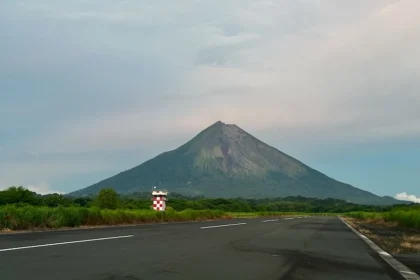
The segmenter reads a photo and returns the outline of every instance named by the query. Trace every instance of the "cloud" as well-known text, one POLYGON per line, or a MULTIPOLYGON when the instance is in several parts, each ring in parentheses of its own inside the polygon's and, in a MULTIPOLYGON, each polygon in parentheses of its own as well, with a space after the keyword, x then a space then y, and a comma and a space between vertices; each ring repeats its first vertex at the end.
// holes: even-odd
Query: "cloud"
POLYGON ((31 161, 24 159, 14 162, 0 162, 0 190, 13 186, 23 186, 35 191, 42 193, 50 192, 54 191, 59 193, 60 186, 54 186, 54 189, 50 190, 50 182, 74 176, 79 176, 85 174, 92 174, 96 172, 101 172, 108 171, 113 169, 113 164, 99 160, 83 159, 79 156, 79 159, 72 159, 68 157, 61 156, 60 159, 49 160, 41 159, 31 161))
POLYGON ((51 189, 50 188, 49 184, 46 183, 46 182, 42 182, 38 184, 30 184, 25 187, 31 191, 32 191, 42 195, 54 193, 63 194, 65 193, 58 191, 51 189))
MULTIPOLYGON (((0 171, 0 177, 10 183, 50 182, 57 177, 66 177, 84 171, 66 162, 68 154, 81 155, 98 152, 173 148, 217 120, 236 124, 255 134, 268 130, 290 144, 311 135, 308 146, 326 142, 345 143, 384 141, 420 137, 420 97, 417 90, 420 86, 420 57, 415 55, 415 50, 420 49, 420 19, 416 13, 420 8, 420 1, 412 0, 343 1, 334 6, 328 1, 264 1, 242 0, 204 2, 183 0, 163 5, 157 1, 50 1, 40 0, 6 4, 0 11, 0 36, 9 43, 0 46, 0 90, 2 97, 0 108, 0 128, 7 137, 0 137, 1 157, 8 157, 8 165, 0 171), (7 151, 35 151, 41 155, 54 154, 62 157, 57 165, 41 161, 37 167, 21 158, 14 160, 7 151)), ((81 165, 92 172, 99 171, 80 160, 81 165)), ((96 158, 90 158, 100 167, 107 164, 96 158)))
MULTIPOLYGON (((70 34, 62 43, 50 42, 45 59, 39 61, 24 59, 36 63, 37 74, 46 62, 60 62, 44 75, 36 74, 41 79, 31 90, 35 95, 44 97, 38 108, 40 115, 32 117, 38 126, 47 122, 47 130, 26 140, 25 149, 56 152, 75 152, 114 149, 129 149, 165 138, 195 133, 218 119, 255 130, 270 129, 282 132, 287 130, 304 131, 313 129, 323 131, 321 141, 371 141, 385 138, 416 137, 420 134, 419 98, 416 90, 420 85, 420 59, 412 55, 414 49, 420 48, 420 41, 416 35, 420 28, 420 21, 415 12, 420 6, 418 1, 397 1, 384 0, 367 3, 360 9, 358 4, 327 5, 323 2, 271 1, 234 1, 228 4, 218 2, 202 7, 187 1, 168 7, 150 3, 144 5, 129 1, 125 3, 101 2, 100 9, 95 9, 97 2, 79 4, 51 5, 23 2, 31 17, 45 17, 57 20, 54 15, 83 13, 83 17, 90 16, 93 21, 79 23, 63 21, 60 26, 70 34), (117 24, 110 20, 105 30, 94 21, 137 11, 147 15, 147 21, 134 23, 135 28, 117 24), (221 5, 225 5, 225 18, 215 11, 221 5), (60 50, 56 58, 51 48, 60 50), (61 118, 50 118, 51 114, 60 114, 61 118), (173 21, 175 16, 183 15, 178 22, 173 21), (49 112, 44 119, 42 112, 49 112)), ((45 31, 34 29, 31 33, 35 43, 39 33, 53 40, 61 29, 45 31)), ((43 52, 40 47, 36 56, 41 58, 43 52)), ((130 21, 129 15, 120 19, 130 21)), ((32 57, 34 52, 24 50, 32 57)), ((35 99, 31 107, 39 101, 35 99)))
POLYGON ((417 203, 420 203, 420 197, 418 197, 414 195, 410 195, 405 192, 401 193, 399 193, 395 195, 395 198, 399 200, 409 201, 417 203))

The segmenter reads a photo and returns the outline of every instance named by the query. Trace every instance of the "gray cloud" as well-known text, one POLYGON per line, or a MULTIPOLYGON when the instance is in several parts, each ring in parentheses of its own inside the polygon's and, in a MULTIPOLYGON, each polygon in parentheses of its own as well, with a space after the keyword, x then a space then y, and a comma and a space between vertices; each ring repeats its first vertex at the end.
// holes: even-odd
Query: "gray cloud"
MULTIPOLYGON (((292 142, 309 132, 314 136, 312 141, 351 142, 418 137, 420 133, 419 94, 420 58, 414 54, 420 47, 420 21, 416 13, 420 6, 419 1, 367 0, 347 1, 334 6, 330 1, 190 1, 184 0, 171 3, 160 1, 41 1, 6 2, 0 10, 0 38, 8 44, 0 44, 0 95, 0 128, 8 137, 0 137, 0 145, 8 150, 7 159, 22 151, 36 151, 42 154, 73 154, 115 150, 128 150, 144 146, 168 145, 171 139, 186 139, 217 120, 235 123, 253 131, 268 131, 282 133, 292 142)), ((22 164, 20 168, 29 183, 32 177, 45 186, 52 174, 46 174, 42 178, 24 170, 22 164)))

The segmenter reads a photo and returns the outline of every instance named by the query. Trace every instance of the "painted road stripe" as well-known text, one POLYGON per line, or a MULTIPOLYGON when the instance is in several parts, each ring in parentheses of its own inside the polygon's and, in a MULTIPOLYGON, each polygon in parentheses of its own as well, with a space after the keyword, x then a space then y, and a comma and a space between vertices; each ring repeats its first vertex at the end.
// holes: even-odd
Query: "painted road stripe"
POLYGON ((235 226, 244 225, 247 223, 239 223, 235 224, 228 224, 220 225, 212 226, 200 227, 200 229, 206 229, 213 228, 224 227, 235 226))
POLYGON ((420 276, 414 272, 406 266, 397 260, 391 255, 385 251, 377 245, 367 237, 355 229, 341 217, 338 218, 346 225, 358 236, 373 250, 385 261, 393 268, 401 274, 404 278, 404 279, 411 280, 420 280, 420 276))
POLYGON ((285 220, 291 220, 295 218, 293 218, 285 218, 285 220))
POLYGON ((83 240, 72 241, 56 243, 45 244, 37 245, 26 246, 22 247, 8 248, 4 249, 0 249, 0 252, 10 251, 19 250, 36 248, 43 247, 56 246, 70 244, 81 243, 90 242, 107 240, 118 239, 129 238, 135 236, 133 235, 129 235, 125 236, 122 236, 110 237, 93 239, 83 240))
POLYGON ((414 272, 404 271, 399 271, 402 273, 414 275, 416 274, 414 272))
POLYGON ((262 221, 263 223, 270 222, 274 222, 279 220, 277 219, 272 219, 274 220, 268 220, 262 221))

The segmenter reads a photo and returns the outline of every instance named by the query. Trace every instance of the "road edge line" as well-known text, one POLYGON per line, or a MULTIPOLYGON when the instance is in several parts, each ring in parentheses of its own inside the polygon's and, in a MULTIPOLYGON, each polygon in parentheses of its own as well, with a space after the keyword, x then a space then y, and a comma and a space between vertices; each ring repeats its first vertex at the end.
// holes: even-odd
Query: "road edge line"
POLYGON ((373 250, 387 263, 407 280, 420 280, 420 276, 414 272, 409 268, 393 257, 392 255, 385 251, 367 237, 359 232, 348 223, 340 216, 337 217, 346 225, 373 250))

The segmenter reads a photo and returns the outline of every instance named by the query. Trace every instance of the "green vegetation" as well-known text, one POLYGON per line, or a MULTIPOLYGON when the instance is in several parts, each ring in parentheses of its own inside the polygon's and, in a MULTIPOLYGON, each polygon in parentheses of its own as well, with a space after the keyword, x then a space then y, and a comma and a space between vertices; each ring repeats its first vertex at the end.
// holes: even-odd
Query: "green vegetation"
POLYGON ((411 228, 420 229, 420 205, 412 205, 410 206, 396 206, 388 211, 380 212, 353 212, 346 214, 346 216, 358 219, 365 220, 376 221, 395 222, 399 226, 411 228))
MULTIPOLYGON (((373 206, 359 205, 336 199, 325 199, 297 197, 254 199, 232 198, 219 198, 213 199, 200 196, 192 197, 185 196, 172 192, 169 196, 168 206, 176 211, 180 211, 188 209, 199 210, 221 210, 227 212, 235 212, 256 213, 260 212, 309 213, 343 213, 359 211, 370 212, 384 212, 392 209, 392 206, 373 206)), ((67 207, 73 206, 84 207, 97 207, 101 209, 150 209, 151 203, 151 194, 142 192, 129 195, 117 195, 113 189, 103 189, 98 196, 78 197, 67 196, 58 194, 51 194, 42 196, 21 187, 12 187, 8 189, 0 192, 0 206, 13 204, 18 205, 26 205, 56 207, 60 206, 67 207)))
POLYGON ((409 209, 405 208, 406 209, 396 209, 396 210, 385 213, 384 217, 386 221, 392 221, 396 222, 401 226, 409 227, 413 228, 420 229, 420 207, 416 207, 418 208, 409 209))
POLYGON ((220 198, 216 199, 200 198, 190 198, 188 199, 184 197, 176 198, 171 197, 169 204, 176 210, 180 210, 188 208, 195 209, 219 209, 227 212, 246 213, 259 213, 259 215, 272 215, 269 213, 282 213, 286 214, 290 213, 294 214, 311 213, 345 213, 353 211, 383 211, 391 207, 379 206, 369 206, 359 205, 335 199, 323 199, 299 197, 276 198, 268 199, 248 199, 236 198, 228 199, 220 198))
POLYGON ((169 196, 167 211, 163 213, 151 210, 151 200, 150 193, 134 193, 129 196, 119 195, 112 189, 102 189, 98 196, 84 197, 74 197, 57 194, 40 195, 20 187, 13 187, 0 192, 0 230, 22 230, 36 228, 49 228, 144 223, 167 221, 182 221, 238 217, 245 218, 261 216, 314 215, 336 215, 340 213, 349 213, 348 216, 363 219, 383 218, 392 221, 396 221, 402 225, 419 228, 419 208, 415 206, 369 206, 359 205, 336 199, 324 199, 297 197, 293 197, 270 199, 244 199, 238 198, 226 199, 222 198, 212 199, 201 197, 187 197, 174 193, 169 196))
POLYGON ((119 201, 118 200, 118 195, 114 189, 108 188, 106 189, 102 189, 99 193, 96 199, 96 202, 99 207, 99 208, 106 209, 114 209, 118 208, 119 201))
POLYGON ((167 211, 163 213, 152 210, 136 210, 122 209, 114 210, 94 208, 87 208, 71 206, 72 207, 48 207, 24 206, 8 205, 0 207, 0 230, 8 229, 11 230, 25 230, 37 228, 52 228, 69 227, 90 226, 107 225, 130 224, 178 221, 189 221, 213 219, 220 219, 226 217, 223 211, 217 210, 201 210, 167 211))

